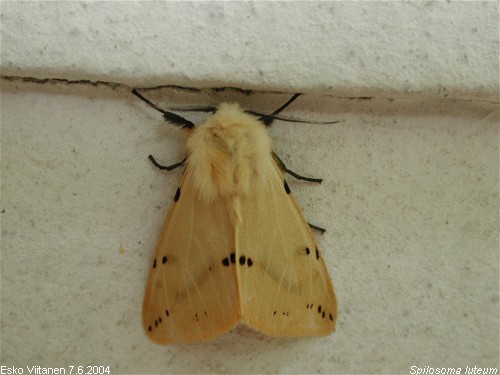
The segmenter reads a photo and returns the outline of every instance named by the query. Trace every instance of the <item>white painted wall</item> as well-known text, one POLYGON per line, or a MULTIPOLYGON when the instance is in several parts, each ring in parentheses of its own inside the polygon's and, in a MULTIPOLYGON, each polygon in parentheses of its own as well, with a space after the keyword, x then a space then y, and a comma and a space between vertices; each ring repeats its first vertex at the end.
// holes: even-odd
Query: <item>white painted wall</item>
MULTIPOLYGON (((27 366, 109 365, 114 373, 410 373, 411 366, 460 367, 464 374, 466 366, 499 367, 498 208, 499 191, 498 76, 498 2, 445 2, 87 2, 1 2, 2 59, 1 102, 1 365, 23 367, 27 366), (307 91, 287 113, 305 119, 335 119, 341 122, 328 126, 277 122, 270 130, 277 152, 293 170, 325 178, 319 186, 288 180, 309 221, 325 226, 328 233, 317 237, 340 299, 337 332, 327 337, 310 339, 272 339, 241 327, 213 342, 191 346, 157 346, 149 342, 141 330, 141 303, 153 249, 181 172, 161 173, 151 166, 146 156, 151 153, 166 164, 184 157, 183 139, 177 130, 164 124, 158 114, 130 95, 129 86, 175 85, 199 87, 228 86, 258 90, 251 96, 232 90, 195 92, 167 88, 146 93, 163 107, 174 104, 212 104, 236 100, 244 107, 270 112, 289 97, 264 91, 307 91), (97 85, 51 81, 26 82, 46 78, 109 82, 97 85)), ((203 115, 183 114, 198 123, 203 115)))
POLYGON ((201 87, 232 86, 262 90, 299 91, 321 91, 340 96, 393 96, 405 93, 446 97, 496 99, 498 92, 498 3, 473 1, 387 2, 314 1, 304 2, 181 2, 138 2, 2 2, 2 74, 73 79, 84 79, 119 82, 131 85, 152 86, 170 84, 201 87))

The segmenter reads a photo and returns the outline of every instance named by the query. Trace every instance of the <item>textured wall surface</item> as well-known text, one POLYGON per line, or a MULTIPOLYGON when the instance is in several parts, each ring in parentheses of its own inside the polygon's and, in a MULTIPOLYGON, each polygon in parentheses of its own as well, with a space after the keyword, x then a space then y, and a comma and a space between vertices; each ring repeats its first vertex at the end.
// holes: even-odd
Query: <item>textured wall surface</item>
MULTIPOLYGON (((498 2, 255 2, 251 3, 165 2, 1 2, 2 76, 1 82, 1 332, 0 365, 20 367, 28 374, 27 365, 54 367, 108 365, 113 373, 417 373, 417 368, 497 368, 499 364, 499 216, 498 2), (290 97, 265 91, 308 91, 287 110, 287 115, 308 120, 339 120, 334 126, 276 122, 270 130, 275 150, 292 170, 325 179, 320 186, 288 178, 288 182, 309 221, 327 228, 325 235, 316 235, 338 295, 339 313, 336 333, 322 338, 272 339, 242 326, 210 343, 161 347, 148 341, 141 327, 141 305, 153 250, 182 171, 160 172, 146 158, 150 153, 166 165, 184 157, 184 138, 176 128, 165 125, 159 114, 131 95, 129 85, 234 86, 258 90, 251 94, 236 90, 193 90, 165 88, 144 93, 163 108, 172 105, 215 105, 226 100, 240 102, 243 107, 270 113, 290 97), (48 77, 82 82, 43 81, 48 77), (96 86, 86 80, 106 82, 96 86)), ((182 113, 198 124, 204 114, 182 113)))
MULTIPOLYGON (((448 100, 422 103, 400 100, 349 100, 304 96, 290 113, 303 118, 339 119, 336 125, 276 123, 271 130, 276 150, 292 170, 324 178, 323 184, 315 185, 287 179, 309 221, 327 227, 327 233, 317 236, 336 288, 339 304, 337 333, 321 339, 271 339, 242 327, 208 344, 160 347, 149 342, 142 331, 140 315, 146 279, 157 237, 182 172, 161 173, 145 158, 150 152, 167 165, 183 158, 183 139, 178 130, 164 125, 159 115, 125 91, 91 87, 3 82, 2 97, 2 364, 22 366, 28 363, 52 366, 75 364, 110 364, 114 373, 186 372, 331 373, 408 373, 411 366, 498 367, 498 105, 448 100)), ((287 98, 283 96, 225 93, 211 95, 210 103, 230 97, 248 108, 269 110, 287 98)), ((204 102, 203 94, 187 94, 186 98, 204 102)), ((163 91, 156 95, 166 98, 182 96, 163 91)))
POLYGON ((491 98, 497 94, 498 50, 498 2, 319 2, 306 2, 65 2, 2 2, 2 74, 112 81, 134 85, 233 86, 266 90, 302 91, 319 90, 342 96, 391 95, 416 92, 421 94, 469 98, 491 98))

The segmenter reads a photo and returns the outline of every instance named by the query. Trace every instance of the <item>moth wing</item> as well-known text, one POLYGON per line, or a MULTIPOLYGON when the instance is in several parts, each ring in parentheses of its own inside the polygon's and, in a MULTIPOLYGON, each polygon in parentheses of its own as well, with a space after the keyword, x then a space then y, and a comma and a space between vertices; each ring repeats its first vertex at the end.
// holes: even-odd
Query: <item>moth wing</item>
POLYGON ((235 247, 234 227, 229 218, 227 201, 217 198, 211 203, 206 203, 200 200, 195 193, 188 164, 185 170, 175 197, 164 224, 152 262, 143 305, 143 325, 149 338, 157 343, 164 344, 179 342, 198 342, 211 339, 224 333, 237 325, 240 314, 236 267, 225 266, 223 260, 229 258, 235 247))
POLYGON ((264 184, 254 188, 251 194, 242 199, 241 206, 242 223, 237 230, 238 279, 240 286, 242 321, 261 332, 273 336, 299 336, 326 335, 334 330, 337 313, 337 305, 332 283, 316 241, 295 199, 290 191, 282 173, 270 156, 264 184))

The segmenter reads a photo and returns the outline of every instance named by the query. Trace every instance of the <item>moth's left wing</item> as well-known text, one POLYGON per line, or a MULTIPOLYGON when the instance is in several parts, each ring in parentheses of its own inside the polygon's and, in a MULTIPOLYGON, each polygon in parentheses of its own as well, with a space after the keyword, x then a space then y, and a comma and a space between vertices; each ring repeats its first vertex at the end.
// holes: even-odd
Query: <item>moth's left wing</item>
POLYGON ((234 227, 229 218, 229 209, 227 200, 218 198, 209 204, 198 198, 194 187, 193 174, 188 163, 161 233, 154 258, 152 262, 143 305, 143 325, 149 338, 159 344, 206 341, 223 334, 235 326, 239 319, 239 300, 236 273, 234 265, 234 227))
POLYGON ((237 274, 240 291, 242 322, 266 334, 274 336, 300 336, 323 335, 333 332, 337 315, 337 305, 332 283, 316 241, 298 205, 274 160, 270 157, 263 173, 266 177, 263 183, 255 186, 249 195, 242 197, 241 206, 242 223, 238 225, 236 233, 237 274))

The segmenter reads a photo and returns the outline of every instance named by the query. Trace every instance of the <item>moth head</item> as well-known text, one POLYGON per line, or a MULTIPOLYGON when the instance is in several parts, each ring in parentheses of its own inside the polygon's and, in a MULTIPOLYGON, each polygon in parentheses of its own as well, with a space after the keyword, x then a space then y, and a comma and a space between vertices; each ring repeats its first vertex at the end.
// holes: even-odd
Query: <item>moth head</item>
POLYGON ((264 124, 256 117, 244 112, 237 104, 222 103, 214 114, 210 115, 201 125, 192 130, 187 141, 188 162, 195 179, 195 185, 201 197, 210 201, 219 196, 247 194, 255 182, 261 179, 266 170, 265 165, 270 160, 271 150, 271 142, 264 124))

